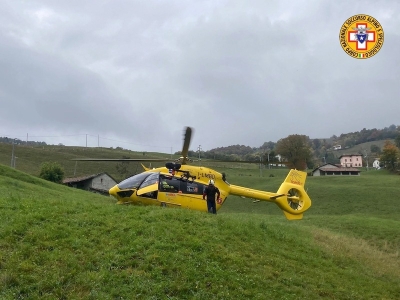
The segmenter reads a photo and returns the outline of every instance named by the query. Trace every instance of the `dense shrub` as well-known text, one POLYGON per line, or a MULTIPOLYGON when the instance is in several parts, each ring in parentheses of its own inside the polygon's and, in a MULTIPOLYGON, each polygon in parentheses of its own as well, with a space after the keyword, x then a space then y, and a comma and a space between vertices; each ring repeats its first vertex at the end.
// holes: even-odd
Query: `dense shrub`
POLYGON ((65 173, 63 167, 59 164, 55 162, 46 162, 41 165, 40 178, 53 182, 58 183, 62 183, 65 173))

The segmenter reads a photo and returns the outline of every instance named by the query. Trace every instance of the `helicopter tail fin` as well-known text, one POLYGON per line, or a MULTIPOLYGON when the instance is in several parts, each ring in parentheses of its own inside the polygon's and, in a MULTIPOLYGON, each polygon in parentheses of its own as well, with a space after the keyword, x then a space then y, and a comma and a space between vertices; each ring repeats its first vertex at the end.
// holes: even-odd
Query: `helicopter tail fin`
POLYGON ((146 167, 142 164, 141 164, 144 170, 147 171, 151 169, 146 167))

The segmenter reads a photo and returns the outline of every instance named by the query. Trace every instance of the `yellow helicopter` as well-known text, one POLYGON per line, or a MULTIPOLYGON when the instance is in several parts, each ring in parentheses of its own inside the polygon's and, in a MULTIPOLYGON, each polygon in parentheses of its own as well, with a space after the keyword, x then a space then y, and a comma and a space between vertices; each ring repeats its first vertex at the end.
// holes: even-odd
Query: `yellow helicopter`
MULTIPOLYGON (((216 209, 220 209, 229 195, 233 195, 256 199, 256 201, 267 201, 276 203, 283 211, 287 219, 292 220, 302 219, 304 213, 311 205, 311 200, 304 189, 307 173, 292 169, 276 193, 252 189, 228 183, 224 173, 220 173, 212 169, 205 167, 189 165, 192 160, 188 158, 188 152, 192 131, 191 127, 186 127, 182 155, 179 159, 173 162, 167 162, 164 167, 150 169, 142 165, 144 172, 128 178, 111 188, 108 193, 117 199, 119 204, 128 204, 126 203, 172 207, 178 207, 207 212, 207 204, 203 197, 203 192, 210 180, 214 181, 215 185, 220 191, 220 197, 217 202, 216 209)), ((166 161, 165 159, 86 159, 75 159, 75 160, 88 161, 166 161)))

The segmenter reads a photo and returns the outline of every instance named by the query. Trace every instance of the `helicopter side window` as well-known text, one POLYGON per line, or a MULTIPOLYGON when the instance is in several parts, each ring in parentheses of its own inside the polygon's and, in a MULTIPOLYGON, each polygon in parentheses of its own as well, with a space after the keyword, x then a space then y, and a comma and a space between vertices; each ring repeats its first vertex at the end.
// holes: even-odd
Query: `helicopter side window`
POLYGON ((122 190, 125 189, 134 189, 138 187, 146 178, 155 173, 141 173, 128 178, 124 180, 118 184, 118 188, 122 190))
POLYGON ((194 194, 201 195, 203 192, 204 186, 201 184, 194 182, 181 182, 181 186, 180 186, 183 193, 188 194, 194 194))
POLYGON ((138 190, 137 193, 138 196, 143 197, 155 199, 157 198, 158 192, 157 188, 155 185, 157 182, 159 177, 159 173, 158 172, 156 173, 152 173, 143 181, 138 190), (154 189, 154 190, 144 193, 143 192, 149 189, 154 189), (154 185, 154 188, 150 187, 152 185, 154 185), (146 187, 149 187, 149 188, 146 189, 146 187))
POLYGON ((159 185, 159 190, 163 192, 170 192, 175 193, 180 191, 180 182, 177 178, 171 177, 167 177, 163 175, 160 176, 159 185))

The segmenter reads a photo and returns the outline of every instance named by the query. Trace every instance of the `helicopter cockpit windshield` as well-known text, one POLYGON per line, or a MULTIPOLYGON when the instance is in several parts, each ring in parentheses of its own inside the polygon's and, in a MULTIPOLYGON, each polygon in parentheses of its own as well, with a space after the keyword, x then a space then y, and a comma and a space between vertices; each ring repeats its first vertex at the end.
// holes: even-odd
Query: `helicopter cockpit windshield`
POLYGON ((156 173, 151 173, 151 175, 146 178, 140 186, 140 190, 141 189, 145 187, 149 186, 153 184, 158 183, 159 175, 160 173, 158 172, 156 173))
POLYGON ((143 183, 149 182, 149 184, 150 184, 154 183, 157 179, 159 175, 159 172, 153 173, 155 172, 148 172, 150 173, 145 172, 147 173, 143 173, 135 175, 124 180, 118 184, 118 188, 121 190, 128 189, 136 189, 143 183), (155 180, 154 181, 154 182, 151 181, 155 180))

